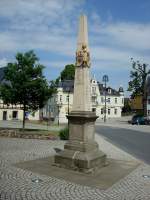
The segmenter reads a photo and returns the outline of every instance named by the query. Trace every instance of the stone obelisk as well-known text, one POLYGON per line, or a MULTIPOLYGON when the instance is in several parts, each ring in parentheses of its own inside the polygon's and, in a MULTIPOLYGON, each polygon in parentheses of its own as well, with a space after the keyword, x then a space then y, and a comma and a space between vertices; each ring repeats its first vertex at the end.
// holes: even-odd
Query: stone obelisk
POLYGON ((64 146, 64 150, 59 153, 60 154, 55 155, 55 164, 59 166, 59 167, 63 167, 80 171, 87 172, 91 172, 105 165, 106 161, 106 156, 103 152, 99 150, 98 145, 95 141, 94 136, 95 138, 95 122, 98 117, 96 116, 95 112, 92 112, 91 99, 90 76, 90 55, 88 43, 87 17, 83 15, 80 18, 78 39, 76 55, 75 75, 74 90, 73 105, 73 109, 67 117, 69 121, 69 138, 68 142, 64 146))

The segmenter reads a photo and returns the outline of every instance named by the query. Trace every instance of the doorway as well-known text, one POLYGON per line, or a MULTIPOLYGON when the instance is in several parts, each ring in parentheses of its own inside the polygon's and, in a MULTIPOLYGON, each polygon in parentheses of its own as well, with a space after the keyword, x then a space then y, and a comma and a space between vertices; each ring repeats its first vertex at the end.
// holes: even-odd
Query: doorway
POLYGON ((3 111, 3 120, 7 120, 7 111, 3 111))

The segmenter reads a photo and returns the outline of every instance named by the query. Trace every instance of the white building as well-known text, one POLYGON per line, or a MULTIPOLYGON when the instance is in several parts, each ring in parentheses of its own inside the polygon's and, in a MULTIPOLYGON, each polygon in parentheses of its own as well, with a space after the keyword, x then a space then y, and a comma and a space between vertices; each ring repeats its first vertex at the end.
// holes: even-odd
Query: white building
MULTIPOLYGON (((21 106, 19 105, 8 105, 4 104, 2 100, 0 100, 0 120, 21 120, 22 122, 23 118, 23 111, 21 106)), ((26 119, 31 120, 40 120, 40 118, 41 114, 39 110, 33 113, 26 113, 26 119)))
MULTIPOLYGON (((72 110, 74 82, 69 80, 67 82, 67 80, 59 83, 57 90, 57 93, 53 95, 53 97, 49 99, 46 105, 42 110, 38 110, 34 113, 26 113, 26 118, 30 120, 52 119, 53 120, 58 123, 66 123, 67 121, 66 115, 72 110)), ((117 91, 109 87, 106 90, 106 100, 107 104, 106 113, 107 118, 120 117, 121 115, 121 111, 124 104, 124 96, 123 89, 121 88, 117 91)), ((96 80, 92 79, 91 82, 91 91, 92 109, 100 119, 104 118, 105 104, 105 89, 102 84, 98 83, 96 80)), ((3 104, 3 100, 0 100, 0 120, 23 120, 23 111, 21 106, 19 105, 9 105, 3 104)), ((4 75, 4 68, 0 68, 0 82, 2 82, 4 75)))
MULTIPOLYGON (((48 103, 47 104, 43 110, 43 116, 50 118, 56 122, 59 123, 66 123, 67 121, 66 115, 72 110, 73 98, 73 94, 74 82, 70 80, 65 80, 67 81, 63 81, 58 84, 57 93, 53 95, 53 97, 49 99, 48 103)), ((118 91, 111 88, 112 87, 107 87, 106 90, 106 117, 108 118, 121 117, 121 112, 124 105, 124 95, 123 88, 120 87, 118 91)), ((96 81, 96 80, 92 79, 91 82, 91 91, 92 109, 100 119, 104 119, 105 103, 105 89, 103 85, 96 81)))
MULTIPOLYGON (((10 105, 12 104, 8 105, 4 104, 2 100, 0 100, 0 120, 23 120, 23 110, 21 105, 10 105)), ((31 120, 40 120, 41 118, 41 113, 38 109, 36 112, 32 113, 27 113, 26 111, 26 119, 31 120)), ((3 67, 1 68, 0 69, 0 83, 1 83, 5 82, 4 77, 4 71, 6 68, 7 67, 3 67)))

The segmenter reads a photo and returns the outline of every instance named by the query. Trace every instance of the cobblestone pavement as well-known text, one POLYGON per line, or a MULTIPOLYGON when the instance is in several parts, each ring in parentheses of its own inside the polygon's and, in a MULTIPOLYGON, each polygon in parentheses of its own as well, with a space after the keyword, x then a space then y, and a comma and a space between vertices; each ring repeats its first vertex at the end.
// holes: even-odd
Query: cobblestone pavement
MULTIPOLYGON (((64 142, 62 141, 45 141, 41 140, 21 139, 0 138, 0 200, 63 200, 118 200, 150 200, 150 178, 144 178, 143 175, 150 175, 150 165, 142 164, 135 170, 127 176, 106 190, 102 190, 79 185, 73 183, 47 176, 34 173, 17 168, 12 165, 15 163, 49 156, 55 153, 53 149, 55 147, 63 148, 64 142), (37 177, 43 181, 36 183, 31 181, 37 177)), ((134 158, 115 147, 107 142, 105 143, 104 138, 96 138, 97 140, 101 139, 99 143, 101 145, 101 149, 105 152, 109 152, 108 156, 114 158, 116 157, 130 160, 134 158)))

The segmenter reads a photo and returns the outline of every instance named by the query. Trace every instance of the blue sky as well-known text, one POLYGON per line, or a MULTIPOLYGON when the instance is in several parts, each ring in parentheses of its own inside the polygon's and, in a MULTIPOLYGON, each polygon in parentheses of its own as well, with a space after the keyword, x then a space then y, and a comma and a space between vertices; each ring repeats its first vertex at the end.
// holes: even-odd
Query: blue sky
POLYGON ((128 83, 131 67, 131 63, 130 58, 132 57, 136 60, 140 60, 141 62, 150 63, 150 1, 148 0, 66 0, 0 0, 0 66, 4 66, 8 62, 14 61, 14 57, 17 51, 23 52, 33 49, 37 54, 40 59, 40 63, 46 66, 45 71, 44 72, 48 80, 55 79, 66 64, 73 63, 75 62, 75 55, 77 40, 78 24, 79 16, 84 13, 88 16, 89 41, 90 47, 92 64, 91 67, 91 74, 95 75, 97 80, 101 81, 104 74, 108 74, 109 78, 109 85, 117 89, 121 84, 126 91, 128 83))

